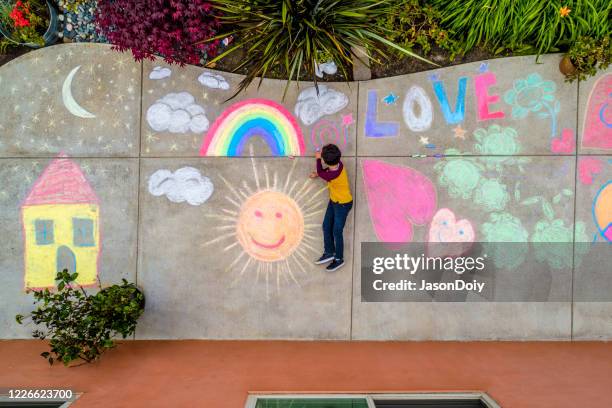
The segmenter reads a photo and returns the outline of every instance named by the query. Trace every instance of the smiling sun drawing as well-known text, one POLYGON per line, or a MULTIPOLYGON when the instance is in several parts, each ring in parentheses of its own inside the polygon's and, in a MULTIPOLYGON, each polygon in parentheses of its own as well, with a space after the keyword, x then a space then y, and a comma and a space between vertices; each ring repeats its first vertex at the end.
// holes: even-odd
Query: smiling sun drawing
POLYGON ((221 221, 220 225, 214 228, 222 235, 202 245, 225 244, 223 251, 231 251, 233 262, 226 268, 226 272, 237 274, 233 284, 248 275, 255 275, 256 282, 265 280, 267 293, 269 296, 269 285, 275 283, 278 292, 281 284, 292 281, 299 286, 299 282, 293 271, 297 269, 306 275, 304 264, 319 250, 314 247, 319 245, 314 238, 313 230, 320 228, 320 224, 312 222, 312 218, 322 213, 325 200, 317 199, 327 189, 307 178, 301 185, 299 181, 291 179, 298 160, 294 160, 285 180, 280 185, 278 172, 274 172, 271 178, 266 164, 263 165, 263 176, 260 181, 260 172, 257 167, 255 159, 252 158, 254 187, 244 180, 239 188, 220 176, 230 192, 225 198, 229 206, 222 209, 223 214, 206 214, 206 216, 221 221))

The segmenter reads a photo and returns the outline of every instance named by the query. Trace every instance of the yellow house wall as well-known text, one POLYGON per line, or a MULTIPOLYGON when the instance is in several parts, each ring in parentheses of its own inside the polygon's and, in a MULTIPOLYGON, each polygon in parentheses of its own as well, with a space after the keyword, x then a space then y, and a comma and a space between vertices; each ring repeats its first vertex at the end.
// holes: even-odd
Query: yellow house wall
POLYGON ((99 207, 94 204, 54 204, 52 205, 43 205, 27 206, 22 209, 22 219, 25 235, 25 287, 30 288, 36 288, 51 287, 55 285, 57 251, 60 246, 64 245, 71 249, 75 255, 78 275, 77 282, 82 285, 88 285, 96 282, 97 276, 98 259, 100 244, 99 221, 99 207), (72 218, 92 218, 94 227, 94 246, 80 247, 74 245, 72 218), (40 245, 36 243, 35 220, 52 220, 54 224, 54 240, 52 244, 40 245))

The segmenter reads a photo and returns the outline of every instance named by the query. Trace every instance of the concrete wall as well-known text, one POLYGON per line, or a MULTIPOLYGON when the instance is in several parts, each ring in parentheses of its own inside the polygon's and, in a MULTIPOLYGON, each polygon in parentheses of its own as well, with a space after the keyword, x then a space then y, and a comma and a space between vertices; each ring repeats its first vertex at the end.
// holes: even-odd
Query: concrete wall
MULTIPOLYGON (((608 104, 612 70, 579 84, 566 84, 558 70, 559 55, 544 56, 537 65, 532 57, 514 57, 365 82, 328 84, 317 100, 309 84, 291 85, 283 101, 284 81, 267 80, 228 101, 242 77, 193 67, 170 67, 159 61, 137 64, 126 54, 113 53, 107 46, 74 44, 46 48, 26 55, 0 68, 0 303, 0 338, 27 338, 31 328, 15 325, 13 316, 31 309, 31 295, 24 294, 24 260, 37 244, 24 241, 21 210, 33 195, 57 206, 82 201, 82 189, 94 190, 100 210, 97 276, 104 286, 125 277, 137 282, 147 294, 147 307, 136 338, 428 339, 612 339, 611 303, 577 302, 535 303, 363 303, 360 298, 360 243, 388 239, 388 222, 415 242, 428 241, 431 217, 420 223, 403 203, 407 198, 424 203, 435 212, 447 207, 461 225, 470 225, 475 241, 500 241, 506 233, 528 242, 536 234, 561 242, 606 240, 605 217, 593 218, 593 208, 610 209, 608 202, 594 201, 612 178, 612 139, 608 104), (324 183, 306 177, 313 169, 312 154, 322 141, 340 144, 356 201, 345 230, 347 266, 332 274, 311 263, 322 251, 320 227, 327 198, 324 183), (364 165, 382 169, 386 175, 410 174, 436 191, 428 195, 408 186, 393 190, 387 203, 374 203, 378 187, 368 183, 364 165), (75 163, 81 174, 79 183, 43 169, 75 163), (246 123, 245 144, 238 143, 239 125, 246 123), (244 236, 257 237, 265 246, 256 246, 244 236), (389 218, 393 208, 400 208, 400 219, 389 218), (265 137, 247 138, 256 127, 265 137), (280 139, 268 126, 282 130, 280 139)), ((575 267, 558 279, 570 285, 575 267)), ((529 273, 545 273, 529 263, 529 273)))

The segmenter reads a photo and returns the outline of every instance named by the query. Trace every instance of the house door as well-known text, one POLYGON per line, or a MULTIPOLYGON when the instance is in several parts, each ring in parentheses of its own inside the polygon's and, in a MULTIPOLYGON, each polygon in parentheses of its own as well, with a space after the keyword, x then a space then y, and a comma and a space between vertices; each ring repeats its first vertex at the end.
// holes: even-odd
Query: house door
POLYGON ((57 272, 62 271, 66 269, 71 273, 76 272, 76 259, 74 254, 72 250, 66 246, 60 246, 57 251, 57 272))

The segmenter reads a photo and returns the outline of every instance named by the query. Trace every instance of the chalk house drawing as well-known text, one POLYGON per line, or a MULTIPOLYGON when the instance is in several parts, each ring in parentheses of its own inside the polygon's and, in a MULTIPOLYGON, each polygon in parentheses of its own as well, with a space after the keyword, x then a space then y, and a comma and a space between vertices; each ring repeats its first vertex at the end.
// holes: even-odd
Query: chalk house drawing
POLYGON ((241 101, 230 106, 217 118, 204 138, 200 150, 200 156, 241 156, 249 140, 254 137, 262 138, 266 143, 274 156, 296 156, 305 154, 305 146, 302 132, 293 115, 281 105, 273 101, 259 98, 254 98, 241 101))
POLYGON ((182 92, 178 93, 170 93, 158 100, 148 108, 146 115, 147 122, 152 129, 158 132, 185 133, 191 132, 196 133, 200 133, 206 131, 209 126, 209 122, 207 118, 203 107, 195 103, 195 99, 189 92, 182 92))
POLYGON ((151 194, 155 196, 166 196, 169 201, 176 203, 186 202, 193 206, 199 206, 208 200, 214 192, 214 186, 208 177, 202 176, 199 170, 191 167, 183 167, 174 172, 164 169, 158 170, 151 175, 148 181, 148 189, 151 194))
POLYGON ((245 179, 240 187, 227 181, 223 176, 219 175, 229 193, 225 197, 228 206, 216 214, 205 213, 204 216, 220 223, 213 228, 219 233, 218 237, 202 244, 203 248, 213 245, 223 245, 222 251, 229 253, 228 258, 233 259, 225 270, 226 274, 233 274, 232 286, 244 278, 252 279, 257 283, 265 284, 267 297, 270 297, 270 288, 275 286, 278 294, 282 285, 289 284, 299 285, 299 274, 293 273, 297 270, 306 277, 307 273, 305 266, 311 263, 311 258, 320 251, 317 237, 321 223, 315 222, 314 217, 323 213, 326 202, 323 195, 327 189, 314 181, 309 179, 302 181, 293 177, 298 160, 294 161, 286 177, 281 180, 277 171, 270 175, 267 165, 263 164, 263 172, 258 166, 256 160, 251 158, 254 183, 248 183, 245 179))
POLYGON ((596 148, 608 150, 612 149, 612 74, 606 74, 597 80, 590 92, 584 117, 582 141, 582 146, 586 148, 596 148))
POLYGON ((295 114, 302 122, 305 126, 310 126, 322 117, 326 115, 331 115, 339 112, 347 106, 349 102, 348 98, 345 94, 326 85, 318 85, 318 92, 316 87, 311 87, 304 90, 299 94, 294 110, 295 114))
POLYGON ((98 274, 98 259, 100 251, 100 241, 99 220, 100 216, 99 201, 94 191, 77 164, 62 154, 52 161, 43 172, 22 204, 21 211, 25 243, 24 254, 26 288, 40 288, 53 287, 55 283, 54 279, 58 270, 67 269, 78 274, 77 283, 83 285, 95 284, 98 274))
POLYGON ((73 96, 72 91, 72 83, 75 76, 81 67, 82 66, 77 66, 68 74, 63 84, 62 89, 62 100, 64 105, 69 112, 73 115, 80 118, 89 119, 97 117, 85 109, 77 103, 73 96))

